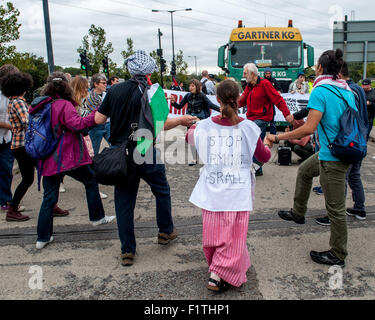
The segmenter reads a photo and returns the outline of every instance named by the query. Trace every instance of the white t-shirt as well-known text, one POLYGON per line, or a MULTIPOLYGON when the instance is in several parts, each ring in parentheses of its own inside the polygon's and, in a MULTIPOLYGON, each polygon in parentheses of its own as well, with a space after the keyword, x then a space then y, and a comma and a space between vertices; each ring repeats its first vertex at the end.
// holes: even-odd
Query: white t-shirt
MULTIPOLYGON (((0 92, 0 122, 2 122, 10 124, 9 119, 8 112, 7 112, 9 100, 0 92)), ((4 143, 8 143, 12 140, 12 135, 10 130, 4 128, 0 128, 0 144, 6 142, 4 143)))
POLYGON ((194 132, 194 139, 196 148, 200 158, 203 162, 204 166, 201 170, 199 179, 191 195, 189 201, 201 208, 210 211, 253 211, 253 190, 255 183, 255 178, 251 169, 253 161, 253 157, 259 137, 261 132, 258 126, 249 120, 245 120, 234 126, 224 126, 214 123, 212 119, 208 118, 199 122, 194 132))

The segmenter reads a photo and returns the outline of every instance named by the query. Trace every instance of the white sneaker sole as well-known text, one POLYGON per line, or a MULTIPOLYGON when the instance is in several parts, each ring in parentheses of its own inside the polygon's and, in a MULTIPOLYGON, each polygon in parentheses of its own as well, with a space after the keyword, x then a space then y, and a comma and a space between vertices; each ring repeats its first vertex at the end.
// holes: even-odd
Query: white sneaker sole
POLYGON ((346 210, 346 214, 351 217, 354 217, 359 220, 362 221, 366 220, 366 217, 362 217, 354 214, 352 214, 347 211, 346 210))
POLYGON ((48 242, 45 242, 37 241, 36 245, 36 249, 40 250, 42 249, 47 245, 53 242, 54 241, 54 237, 52 235, 50 239, 48 242))

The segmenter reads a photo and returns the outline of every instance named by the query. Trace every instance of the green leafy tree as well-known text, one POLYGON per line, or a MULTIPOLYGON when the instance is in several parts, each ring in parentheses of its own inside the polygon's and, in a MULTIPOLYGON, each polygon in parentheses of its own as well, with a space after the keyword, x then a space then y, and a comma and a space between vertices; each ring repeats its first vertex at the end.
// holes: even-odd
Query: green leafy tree
POLYGON ((36 55, 29 53, 14 53, 11 58, 2 61, 5 63, 9 63, 15 65, 20 71, 28 73, 32 76, 34 84, 33 90, 42 87, 46 82, 48 75, 48 65, 42 57, 37 57, 36 55))
POLYGON ((18 23, 18 17, 20 14, 19 10, 15 8, 11 2, 8 2, 4 5, 0 5, 0 60, 4 60, 12 57, 15 53, 16 47, 12 45, 7 44, 11 42, 19 39, 20 34, 19 31, 21 24, 18 23))
MULTIPOLYGON (((106 34, 105 30, 100 27, 96 27, 93 23, 89 30, 87 35, 84 36, 82 42, 82 46, 76 50, 80 54, 86 50, 88 58, 92 67, 92 73, 94 74, 99 73, 100 69, 102 66, 102 60, 110 55, 114 50, 111 42, 107 43, 106 34)), ((113 64, 112 59, 108 58, 109 64, 113 64)))

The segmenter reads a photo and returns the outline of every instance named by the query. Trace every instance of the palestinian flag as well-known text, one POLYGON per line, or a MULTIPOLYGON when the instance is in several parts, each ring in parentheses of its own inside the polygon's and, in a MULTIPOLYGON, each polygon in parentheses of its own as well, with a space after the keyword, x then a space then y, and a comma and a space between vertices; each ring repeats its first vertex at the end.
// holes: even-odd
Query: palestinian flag
MULTIPOLYGON (((167 101, 165 97, 165 93, 159 84, 153 84, 147 92, 148 96, 148 100, 150 107, 152 115, 153 125, 153 136, 156 138, 164 126, 164 124, 169 114, 169 109, 167 101)), ((138 152, 145 155, 148 150, 153 143, 153 139, 147 139, 144 137, 140 137, 142 138, 138 138, 137 147, 138 152)))

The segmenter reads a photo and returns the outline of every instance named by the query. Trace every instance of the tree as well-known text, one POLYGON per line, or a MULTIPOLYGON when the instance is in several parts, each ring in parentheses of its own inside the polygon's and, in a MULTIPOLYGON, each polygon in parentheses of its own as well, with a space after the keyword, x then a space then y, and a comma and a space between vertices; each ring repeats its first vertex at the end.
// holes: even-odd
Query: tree
POLYGON ((20 35, 19 30, 21 24, 18 23, 18 17, 20 14, 19 10, 15 8, 11 2, 7 2, 6 5, 0 5, 0 59, 4 60, 12 57, 15 52, 16 47, 12 45, 7 45, 7 43, 18 40, 20 35))
MULTIPOLYGON (((106 37, 106 33, 104 29, 100 27, 96 27, 93 23, 88 31, 88 35, 85 35, 83 38, 81 47, 76 50, 80 54, 87 50, 87 56, 89 60, 92 67, 92 73, 94 74, 99 73, 100 69, 102 65, 102 60, 110 55, 114 50, 111 42, 105 43, 107 42, 106 37)), ((112 60, 109 57, 109 64, 113 64, 112 60)))
POLYGON ((42 87, 46 82, 49 73, 48 70, 48 65, 42 57, 38 57, 34 54, 28 53, 18 53, 14 52, 12 57, 2 61, 4 64, 9 63, 15 65, 20 71, 28 73, 32 76, 34 84, 33 90, 42 87))
MULTIPOLYGON (((134 47, 134 43, 132 39, 131 38, 127 38, 126 40, 127 44, 127 49, 121 52, 121 54, 124 60, 126 59, 135 53, 134 47)), ((124 63, 123 66, 124 75, 124 79, 130 79, 131 77, 131 76, 124 63)))

